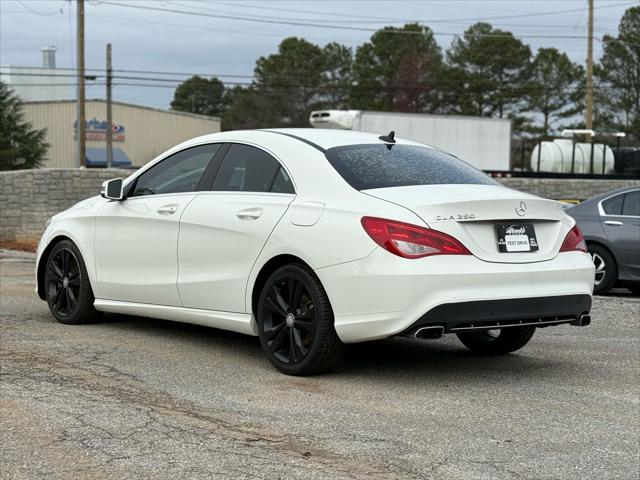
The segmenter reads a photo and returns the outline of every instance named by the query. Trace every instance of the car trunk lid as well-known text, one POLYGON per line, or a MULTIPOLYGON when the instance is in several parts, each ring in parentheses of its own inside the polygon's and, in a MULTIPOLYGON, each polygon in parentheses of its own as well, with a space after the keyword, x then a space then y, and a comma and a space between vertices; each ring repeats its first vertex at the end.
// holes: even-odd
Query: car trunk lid
POLYGON ((363 193, 400 205, 412 211, 425 221, 430 228, 449 234, 464 244, 477 257, 488 262, 513 263, 523 263, 548 260, 556 256, 560 248, 566 228, 563 224, 564 215, 560 203, 545 199, 497 185, 466 185, 426 185, 397 187, 363 190, 363 193), (516 231, 523 224, 533 225, 538 246, 536 251, 502 253, 498 246, 498 225, 514 226, 516 231))

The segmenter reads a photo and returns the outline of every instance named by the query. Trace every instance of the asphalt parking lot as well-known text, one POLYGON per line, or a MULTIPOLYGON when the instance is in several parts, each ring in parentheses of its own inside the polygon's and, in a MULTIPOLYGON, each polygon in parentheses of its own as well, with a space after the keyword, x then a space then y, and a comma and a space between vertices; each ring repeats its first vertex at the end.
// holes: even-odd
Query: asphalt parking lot
POLYGON ((277 373, 263 356, 256 339, 213 329, 124 316, 107 316, 101 323, 74 327, 57 324, 33 292, 33 256, 0 251, 0 353, 1 357, 0 410, 0 478, 122 478, 392 479, 396 478, 501 479, 635 479, 639 478, 640 418, 640 300, 625 293, 595 299, 591 326, 584 328, 564 326, 539 330, 531 343, 519 353, 499 358, 485 358, 468 353, 454 337, 422 343, 401 339, 352 346, 340 370, 320 377, 294 378, 277 373))

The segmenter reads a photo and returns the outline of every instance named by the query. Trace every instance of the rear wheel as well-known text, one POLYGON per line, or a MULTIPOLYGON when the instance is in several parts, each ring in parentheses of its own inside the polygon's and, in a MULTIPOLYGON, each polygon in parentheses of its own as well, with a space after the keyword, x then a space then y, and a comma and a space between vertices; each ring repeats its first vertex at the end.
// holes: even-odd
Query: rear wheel
POLYGON ((96 311, 93 305, 94 299, 86 268, 80 252, 74 243, 68 240, 63 240, 54 246, 47 259, 44 281, 46 298, 50 311, 59 322, 66 324, 76 324, 87 323, 95 320, 100 316, 100 312, 96 311))
POLYGON ((457 335, 461 342, 468 348, 473 351, 478 353, 498 355, 511 353, 525 346, 531 339, 535 331, 536 326, 527 326, 523 327, 511 327, 498 330, 493 330, 459 333, 457 335))
POLYGON ((594 290, 594 294, 601 295, 605 295, 614 286, 617 279, 617 266, 614 258, 608 250, 598 245, 592 244, 588 246, 589 255, 590 254, 595 267, 594 290))
POLYGON ((290 264, 277 269, 267 280, 260 294, 256 313, 260 343, 268 358, 275 367, 282 372, 291 375, 306 375, 324 372, 335 366, 341 356, 343 345, 335 332, 333 314, 325 291, 316 275, 307 266, 300 264, 290 264))

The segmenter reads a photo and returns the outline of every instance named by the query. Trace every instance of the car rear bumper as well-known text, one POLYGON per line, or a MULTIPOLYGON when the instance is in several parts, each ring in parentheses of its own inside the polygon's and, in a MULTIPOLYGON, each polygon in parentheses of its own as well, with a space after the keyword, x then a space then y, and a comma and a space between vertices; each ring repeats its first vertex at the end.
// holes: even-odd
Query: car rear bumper
POLYGON ((528 263, 489 263, 472 256, 439 256, 413 260, 399 258, 381 249, 363 259, 316 270, 328 293, 334 313, 336 330, 341 340, 348 343, 372 340, 397 335, 413 334, 419 328, 426 325, 441 325, 444 333, 459 331, 452 329, 482 326, 500 328, 517 324, 536 323, 540 326, 576 322, 590 310, 594 271, 589 256, 581 252, 566 252, 549 261, 528 263))
POLYGON ((566 323, 583 324, 588 321, 585 317, 591 309, 592 299, 590 295, 565 295, 557 296, 475 301, 443 304, 431 309, 401 334, 411 336, 420 337, 422 331, 427 327, 442 326, 442 333, 452 333, 468 331, 528 325, 541 326, 548 326, 566 323))

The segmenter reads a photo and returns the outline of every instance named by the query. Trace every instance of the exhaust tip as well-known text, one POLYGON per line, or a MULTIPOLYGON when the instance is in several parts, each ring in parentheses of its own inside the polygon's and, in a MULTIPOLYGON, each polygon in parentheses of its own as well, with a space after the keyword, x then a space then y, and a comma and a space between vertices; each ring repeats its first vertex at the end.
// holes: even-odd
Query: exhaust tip
POLYGON ((575 326, 579 326, 582 327, 587 326, 591 323, 591 319, 590 315, 581 315, 580 317, 572 322, 571 321, 571 325, 575 326))
POLYGON ((429 326, 427 327, 422 327, 417 329, 414 333, 414 338, 419 339, 438 339, 442 337, 444 333, 444 327, 440 326, 429 326))

